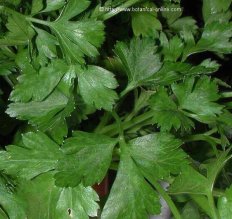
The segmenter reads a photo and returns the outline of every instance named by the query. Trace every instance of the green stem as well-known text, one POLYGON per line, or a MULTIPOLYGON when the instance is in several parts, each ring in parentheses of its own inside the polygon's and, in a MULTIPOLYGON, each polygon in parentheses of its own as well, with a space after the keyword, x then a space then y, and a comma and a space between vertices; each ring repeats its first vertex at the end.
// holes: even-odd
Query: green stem
POLYGON ((141 0, 130 0, 126 2, 120 6, 115 8, 115 9, 110 11, 102 16, 102 20, 104 20, 104 21, 109 19, 114 16, 118 14, 122 11, 122 9, 131 7, 133 5, 139 2, 141 2, 141 0))
POLYGON ((95 128, 94 132, 99 132, 99 130, 100 130, 107 125, 108 122, 111 117, 111 114, 109 112, 105 112, 103 116, 101 117, 100 122, 96 128, 95 128))
POLYGON ((152 122, 148 119, 149 120, 145 120, 142 124, 138 124, 127 130, 129 131, 126 132, 130 133, 134 133, 140 130, 142 126, 150 125, 151 123, 152 122))
POLYGON ((159 183, 153 180, 151 181, 149 180, 158 192, 161 195, 168 205, 175 218, 176 219, 181 219, 181 216, 177 208, 174 203, 170 197, 159 183))
POLYGON ((26 17, 26 21, 27 20, 34 23, 41 24, 46 26, 50 26, 50 22, 39 19, 34 18, 30 17, 26 17))
POLYGON ((216 197, 220 197, 225 195, 224 191, 218 189, 214 189, 216 190, 213 190, 213 196, 216 197))
POLYGON ((217 132, 218 131, 217 128, 214 128, 204 133, 204 135, 210 136, 211 135, 217 132))
POLYGON ((206 141, 210 143, 211 145, 212 143, 213 142, 219 144, 221 144, 221 140, 217 138, 210 136, 202 134, 196 134, 198 135, 194 135, 188 136, 189 137, 182 139, 186 142, 197 141, 206 141))
POLYGON ((218 213, 215 206, 214 199, 214 198, 211 191, 209 191, 207 195, 208 201, 212 214, 212 219, 219 219, 218 213))
MULTIPOLYGON (((136 126, 134 125, 140 124, 142 126, 145 121, 147 125, 147 120, 152 118, 153 116, 153 111, 149 111, 141 115, 136 117, 130 121, 122 122, 122 128, 124 131, 130 129, 130 128, 136 126)), ((114 124, 106 126, 104 128, 99 131, 99 133, 104 134, 110 135, 111 136, 115 136, 118 132, 117 128, 117 124, 114 124)))
POLYGON ((193 194, 189 194, 190 198, 200 207, 201 211, 208 215, 210 219, 211 217, 212 219, 212 212, 209 206, 208 200, 206 196, 205 195, 193 194))
POLYGON ((221 145, 221 140, 217 138, 210 136, 206 134, 199 134, 195 135, 189 136, 186 138, 182 140, 186 142, 197 141, 205 141, 209 143, 211 145, 216 157, 220 156, 219 155, 217 148, 217 144, 221 145))
POLYGON ((14 84, 10 78, 8 77, 10 76, 3 76, 6 82, 9 84, 12 89, 14 88, 14 84))
POLYGON ((232 96, 232 92, 225 92, 221 93, 221 98, 231 98, 232 96))
POLYGON ((117 113, 114 111, 113 110, 112 114, 115 119, 118 129, 118 130, 120 137, 123 137, 124 138, 123 130, 124 131, 123 129, 121 120, 117 113))

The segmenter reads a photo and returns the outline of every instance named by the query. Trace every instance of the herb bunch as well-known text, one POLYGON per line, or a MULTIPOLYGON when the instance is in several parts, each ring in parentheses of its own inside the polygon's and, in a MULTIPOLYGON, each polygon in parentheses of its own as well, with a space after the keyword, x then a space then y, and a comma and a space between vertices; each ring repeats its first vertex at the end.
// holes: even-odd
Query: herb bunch
POLYGON ((166 201, 174 217, 178 219, 197 218, 230 219, 232 204, 231 168, 232 96, 230 81, 220 75, 223 66, 228 64, 232 48, 231 0, 210 0, 198 1, 198 13, 188 14, 189 9, 185 2, 166 0, 161 1, 121 0, 94 1, 84 0, 31 0, 0 0, 0 64, 1 88, 0 92, 1 114, 0 118, 1 124, 0 133, 3 139, 12 138, 7 141, 1 140, 3 148, 0 153, 0 217, 14 219, 63 219, 67 218, 84 219, 97 216, 103 219, 141 219, 161 213, 160 196, 166 201), (105 203, 99 203, 99 197, 92 187, 102 181, 109 170, 114 171, 116 175, 112 187, 105 203), (119 10, 132 7, 149 8, 149 11, 128 11, 119 10), (169 184, 167 191, 161 186, 161 181, 169 184), (104 8, 115 8, 104 12, 104 8), (156 10, 163 7, 167 10, 156 10))

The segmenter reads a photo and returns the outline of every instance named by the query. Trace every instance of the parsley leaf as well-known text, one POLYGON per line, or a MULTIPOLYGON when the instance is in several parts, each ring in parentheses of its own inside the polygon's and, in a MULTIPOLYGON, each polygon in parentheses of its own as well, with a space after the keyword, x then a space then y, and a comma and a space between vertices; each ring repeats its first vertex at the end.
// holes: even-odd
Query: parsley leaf
POLYGON ((154 114, 153 121, 158 124, 162 131, 170 131, 173 127, 177 130, 181 128, 183 131, 187 131, 192 130, 190 129, 194 127, 194 125, 193 121, 186 116, 184 114, 178 107, 176 103, 168 96, 167 92, 163 89, 160 90, 160 91, 153 95, 152 96, 149 101, 151 108, 152 109, 154 114))
POLYGON ((100 47, 103 42, 104 38, 104 26, 102 22, 88 19, 77 21, 68 21, 72 18, 78 15, 82 12, 88 7, 90 2, 85 0, 78 1, 76 0, 69 0, 65 8, 62 12, 60 16, 57 20, 53 22, 49 22, 47 25, 53 30, 58 40, 64 55, 69 62, 75 62, 84 63, 84 55, 90 57, 94 57, 98 55, 97 47, 100 47))
POLYGON ((10 190, 8 182, 1 176, 0 179, 0 202, 1 208, 0 213, 0 217, 4 219, 6 218, 17 219, 25 219, 26 215, 24 210, 23 205, 19 198, 10 190), (3 209, 4 213, 5 212, 3 217, 1 210, 3 209), (7 211, 7 215, 6 213, 7 211))
POLYGON ((226 53, 231 53, 232 49, 231 39, 232 35, 232 23, 223 23, 213 22, 207 25, 206 25, 202 34, 201 39, 197 42, 196 47, 192 52, 209 51, 228 54, 226 53))
POLYGON ((10 98, 11 101, 20 102, 27 102, 31 100, 37 101, 41 101, 47 97, 54 89, 57 86, 61 79, 64 74, 68 71, 68 67, 67 66, 63 61, 59 60, 56 60, 47 66, 41 68, 38 74, 31 73, 19 76, 18 80, 19 82, 11 93, 10 98))
POLYGON ((144 39, 134 38, 130 43, 129 45, 123 42, 118 42, 115 47, 114 51, 118 58, 121 62, 128 77, 129 82, 128 83, 128 89, 130 89, 143 84, 143 83, 160 69, 161 65, 160 58, 158 54, 156 52, 156 48, 153 41, 149 39, 144 39))
POLYGON ((185 193, 194 194, 202 194, 207 195, 208 190, 210 189, 209 184, 209 183, 206 177, 205 177, 193 168, 189 166, 185 166, 182 170, 180 174, 171 185, 169 188, 169 192, 173 194, 181 194, 185 193))
POLYGON ((29 23, 29 22, 26 21, 25 17, 17 14, 13 14, 8 16, 8 22, 6 25, 7 29, 9 30, 6 34, 4 38, 0 38, 0 45, 7 45, 11 46, 18 45, 23 45, 28 43, 28 39, 29 41, 34 35, 34 31, 31 27, 29 23))
POLYGON ((128 151, 124 150, 121 155, 119 167, 116 178, 107 201, 104 207, 101 217, 102 219, 106 219, 111 218, 118 219, 125 218, 123 219, 140 218, 147 218, 149 213, 154 215, 160 213, 160 208, 159 199, 157 194, 145 180, 130 156, 128 151))
POLYGON ((161 45, 163 48, 164 61, 167 61, 176 62, 181 55, 183 51, 184 45, 184 44, 180 38, 177 35, 172 38, 168 41, 168 40, 164 34, 162 32, 160 36, 161 40, 161 45))
POLYGON ((215 16, 221 12, 226 12, 229 8, 232 2, 231 0, 221 0, 223 1, 215 0, 205 0, 204 2, 203 0, 203 4, 202 11, 203 17, 205 22, 209 20, 210 18, 215 16))
POLYGON ((83 56, 85 55, 89 57, 94 57, 99 54, 96 47, 100 47, 104 39, 104 33, 103 31, 104 27, 102 22, 98 21, 93 21, 85 20, 78 22, 66 21, 61 20, 54 22, 50 25, 54 31, 58 39, 64 55, 66 56, 67 60, 74 61, 78 62, 83 64, 84 62, 83 56))
POLYGON ((52 172, 40 175, 31 181, 24 181, 21 185, 17 196, 21 198, 24 202, 26 207, 26 213, 28 218, 45 219, 55 218, 57 219, 72 218, 79 219, 86 219, 97 216, 97 211, 99 207, 96 202, 99 199, 95 191, 90 187, 85 188, 81 185, 74 188, 60 188, 56 186, 53 177, 54 173, 52 172))
POLYGON ((30 133, 25 134, 22 138, 23 144, 19 146, 13 145, 8 146, 6 152, 2 151, 0 154, 1 159, 0 160, 0 169, 4 170, 8 173, 16 176, 20 176, 21 178, 30 179, 42 173, 47 172, 55 168, 58 160, 62 156, 62 152, 59 150, 59 146, 50 139, 44 134, 40 132, 35 133, 30 133))
POLYGON ((48 62, 47 59, 52 59, 57 57, 56 45, 58 44, 57 40, 56 39, 53 35, 49 34, 48 32, 38 28, 35 28, 35 29, 37 33, 36 41, 36 45, 38 50, 38 55, 39 61, 42 66, 48 62))
POLYGON ((185 58, 192 54, 198 53, 200 52, 209 51, 221 54, 227 54, 231 53, 232 49, 231 39, 232 35, 232 26, 231 22, 219 23, 218 21, 214 21, 206 25, 201 36, 201 37, 197 43, 195 45, 194 39, 191 39, 191 43, 187 42, 186 43, 185 51, 184 52, 184 56, 185 58))
POLYGON ((195 76, 203 74, 209 74, 215 72, 219 69, 220 65, 216 62, 209 59, 207 59, 203 61, 203 62, 196 66, 192 66, 191 64, 182 62, 168 62, 170 61, 164 62, 164 63, 161 69, 151 77, 147 83, 149 85, 157 86, 162 85, 168 85, 172 84, 172 83, 183 79, 187 76, 195 76))
POLYGON ((207 121, 207 119, 215 118, 217 114, 220 114, 223 107, 216 103, 215 103, 219 98, 218 89, 217 85, 215 81, 211 81, 209 77, 203 77, 201 78, 195 82, 194 78, 189 78, 184 81, 184 83, 180 84, 173 84, 172 88, 173 92, 177 98, 178 100, 178 105, 179 105, 181 109, 187 110, 194 113, 196 119, 202 120, 203 121, 207 121))
POLYGON ((214 102, 219 99, 218 89, 217 85, 215 81, 211 81, 209 77, 202 77, 195 82, 194 78, 188 78, 182 83, 172 85, 172 89, 174 96, 168 96, 167 92, 163 89, 160 89, 156 94, 152 95, 149 101, 150 106, 154 111, 154 115, 153 119, 161 128, 161 130, 169 131, 173 126, 176 130, 180 128, 184 131, 188 131, 194 127, 194 122, 187 117, 190 117, 204 123, 216 121, 216 116, 222 113, 222 106, 214 102), (177 101, 174 101, 176 96, 177 101))
POLYGON ((102 108, 111 112, 113 105, 118 98, 116 91, 111 90, 116 88, 118 84, 112 73, 100 67, 96 66, 89 66, 85 69, 78 68, 77 70, 78 78, 78 82, 81 96, 82 96, 84 101, 89 105, 94 105, 97 109, 101 109, 102 108))
POLYGON ((56 184, 60 186, 71 186, 73 187, 77 185, 81 182, 86 186, 92 185, 96 183, 100 183, 103 179, 108 169, 111 162, 113 149, 117 142, 116 140, 103 135, 81 132, 74 132, 72 137, 67 139, 62 147, 63 151, 66 155, 59 161, 57 170, 59 171, 55 176, 56 180, 56 184), (86 168, 87 165, 90 168, 86 168))
MULTIPOLYGON (((133 31, 135 36, 139 37, 140 35, 145 36, 153 37, 157 34, 157 30, 161 30, 162 28, 162 26, 160 22, 157 18, 157 13, 154 11, 141 11, 137 12, 132 12, 131 15, 132 21, 132 25, 133 31)), ((140 10, 148 8, 151 10, 155 8, 156 7, 155 4, 146 2, 148 3, 146 3, 143 4, 140 10)))
POLYGON ((187 155, 179 148, 182 143, 180 140, 176 139, 172 135, 165 133, 155 133, 157 134, 152 134, 137 138, 130 141, 130 150, 131 156, 136 163, 138 167, 142 169, 146 174, 151 175, 155 179, 161 179, 165 177, 169 176, 170 172, 175 174, 179 172, 182 166, 186 165, 187 163, 185 159, 187 155))
MULTIPOLYGON (((65 5, 65 0, 55 0, 57 1, 51 0, 46 0, 46 6, 44 10, 42 11, 45 12, 54 11, 59 9, 65 5)), ((37 1, 39 0, 35 0, 37 1)))
POLYGON ((44 101, 33 101, 26 103, 13 103, 9 104, 8 109, 5 111, 12 117, 16 117, 22 120, 29 120, 31 124, 37 125, 39 129, 44 130, 45 130, 49 127, 53 126, 54 121, 55 117, 63 118, 68 116, 72 112, 74 103, 68 100, 70 99, 66 97, 66 96, 57 90, 55 90, 52 94, 47 97, 44 101))

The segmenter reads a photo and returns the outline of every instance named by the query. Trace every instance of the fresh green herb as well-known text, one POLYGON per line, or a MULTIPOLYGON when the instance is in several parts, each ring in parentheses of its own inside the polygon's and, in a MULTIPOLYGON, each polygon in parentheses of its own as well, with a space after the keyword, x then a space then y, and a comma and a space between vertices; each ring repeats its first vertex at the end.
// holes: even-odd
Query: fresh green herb
POLYGON ((0 218, 8 219, 64 219, 68 218, 85 219, 92 217, 107 219, 145 219, 163 212, 160 197, 166 202, 174 219, 201 219, 205 218, 220 219, 231 219, 232 198, 231 145, 232 128, 231 75, 227 75, 232 45, 231 0, 203 0, 201 8, 197 7, 198 12, 191 12, 191 7, 183 0, 166 0, 155 2, 148 0, 114 0, 100 1, 78 0, 17 0, 13 1, 2 0, 0 6, 0 134, 0 218), (92 188, 104 180, 110 171, 110 192, 103 198, 92 188), (163 187, 164 182, 169 188, 163 187))

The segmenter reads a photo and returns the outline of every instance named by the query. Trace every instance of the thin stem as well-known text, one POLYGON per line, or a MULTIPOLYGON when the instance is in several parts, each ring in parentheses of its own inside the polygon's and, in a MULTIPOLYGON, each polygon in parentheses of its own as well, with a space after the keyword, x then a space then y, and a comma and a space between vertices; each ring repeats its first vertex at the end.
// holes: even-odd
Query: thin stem
POLYGON ((217 132, 217 128, 214 128, 204 133, 204 135, 210 136, 211 135, 217 132))
POLYGON ((136 88, 136 85, 130 84, 128 84, 126 88, 119 94, 120 100, 122 98, 131 91, 135 88, 136 88))
POLYGON ((211 144, 213 142, 219 144, 221 144, 221 140, 217 138, 210 136, 202 134, 196 134, 198 135, 194 135, 188 136, 189 137, 182 139, 186 142, 197 141, 206 141, 210 143, 211 144))
POLYGON ((209 205, 212 213, 212 218, 215 219, 219 219, 218 213, 215 206, 214 199, 214 198, 211 191, 209 192, 208 192, 207 196, 209 205))
POLYGON ((36 24, 41 24, 46 26, 50 26, 50 22, 39 19, 34 18, 30 17, 26 17, 26 21, 27 20, 31 22, 38 23, 36 24))
POLYGON ((151 123, 151 122, 149 119, 145 121, 141 124, 138 124, 127 130, 129 131, 126 132, 130 133, 134 133, 140 130, 142 126, 150 125, 151 123))
POLYGON ((120 137, 124 137, 122 123, 120 118, 116 112, 114 111, 113 110, 112 114, 116 121, 117 127, 118 125, 118 130, 120 137))
POLYGON ((220 197, 225 195, 224 191, 223 191, 216 189, 214 190, 213 191, 213 196, 216 197, 220 197))
POLYGON ((193 194, 189 194, 190 198, 200 207, 201 211, 208 215, 210 219, 211 217, 212 219, 212 212, 209 206, 208 200, 206 196, 204 195, 193 194))
POLYGON ((161 195, 168 205, 175 218, 176 219, 181 219, 181 216, 178 209, 177 208, 171 198, 166 192, 160 184, 154 180, 151 181, 152 184, 158 192, 161 195))
MULTIPOLYGON (((142 127, 143 122, 147 122, 147 120, 152 118, 153 116, 153 111, 149 111, 141 115, 136 117, 130 121, 122 122, 122 128, 124 131, 130 129, 132 127, 133 127, 138 124, 141 124, 142 127)), ((111 125, 105 126, 99 133, 103 134, 107 134, 111 136, 113 136, 117 134, 118 133, 117 128, 117 124, 113 124, 111 125)))
POLYGON ((141 2, 141 0, 130 0, 126 2, 120 6, 115 8, 115 9, 110 11, 102 16, 102 20, 104 20, 104 21, 109 19, 114 16, 118 14, 122 11, 122 9, 128 8, 135 4, 139 2, 141 2))
POLYGON ((14 88, 14 83, 10 80, 9 76, 3 76, 5 80, 10 86, 12 88, 14 88))
POLYGON ((225 92, 221 93, 221 98, 231 98, 232 96, 232 92, 225 92))
POLYGON ((99 132, 99 130, 100 130, 107 125, 108 122, 111 117, 111 114, 109 112, 105 112, 103 116, 101 117, 100 122, 96 128, 95 128, 94 132, 99 132))

